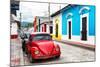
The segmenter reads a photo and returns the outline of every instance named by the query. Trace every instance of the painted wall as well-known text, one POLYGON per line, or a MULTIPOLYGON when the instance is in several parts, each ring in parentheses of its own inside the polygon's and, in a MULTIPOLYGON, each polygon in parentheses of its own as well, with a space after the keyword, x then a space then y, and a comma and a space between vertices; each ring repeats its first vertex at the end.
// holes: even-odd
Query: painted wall
POLYGON ((53 18, 53 38, 57 40, 61 40, 62 30, 62 14, 60 14, 54 17, 53 18), (58 23, 58 37, 56 37, 56 23, 58 23), (55 21, 58 20, 57 22, 55 21))
POLYGON ((11 25, 10 29, 11 27, 10 31, 11 29, 10 36, 11 39, 16 39, 18 36, 18 26, 16 20, 19 21, 15 15, 13 14, 11 14, 11 25))
POLYGON ((14 39, 18 37, 18 31, 17 33, 18 29, 17 23, 12 23, 11 26, 11 39, 14 39))
POLYGON ((49 24, 46 23, 44 24, 41 24, 40 27, 40 32, 45 32, 49 33, 49 24), (46 24, 46 28, 45 30, 45 25, 46 24))
POLYGON ((94 36, 95 35, 95 6, 92 6, 92 5, 90 6, 90 5, 77 5, 67 8, 66 10, 62 12, 62 33, 63 35, 67 35, 68 33, 67 33, 67 21, 69 18, 72 18, 72 35, 76 35, 79 36, 80 35, 80 15, 85 13, 89 13, 89 25, 88 26, 89 27, 89 31, 88 32, 89 32, 89 36, 94 36), (83 8, 83 7, 88 7, 89 8, 89 10, 83 10, 82 13, 80 14, 79 12, 81 8, 83 8), (69 15, 69 16, 67 16, 68 13, 72 13, 72 16, 69 15), (67 16, 67 17, 66 16, 67 16))

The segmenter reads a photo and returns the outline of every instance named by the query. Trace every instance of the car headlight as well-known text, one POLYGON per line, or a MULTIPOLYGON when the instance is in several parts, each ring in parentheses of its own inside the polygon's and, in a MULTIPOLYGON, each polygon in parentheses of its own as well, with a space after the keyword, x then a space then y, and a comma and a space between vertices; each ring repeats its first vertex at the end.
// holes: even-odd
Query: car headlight
POLYGON ((58 51, 60 50, 58 44, 54 41, 55 46, 55 50, 58 51), (57 45, 56 46, 56 44, 57 44, 57 45))
POLYGON ((59 47, 57 45, 56 50, 57 51, 59 51, 59 47))
POLYGON ((39 51, 37 50, 36 49, 34 53, 36 54, 39 54, 39 51))

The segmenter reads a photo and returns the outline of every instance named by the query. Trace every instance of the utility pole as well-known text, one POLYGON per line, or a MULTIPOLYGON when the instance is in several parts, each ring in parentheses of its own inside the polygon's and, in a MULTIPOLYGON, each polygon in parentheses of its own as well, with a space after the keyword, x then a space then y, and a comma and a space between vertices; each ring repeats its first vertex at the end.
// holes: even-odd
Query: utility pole
POLYGON ((49 24, 50 22, 50 1, 48 4, 48 8, 49 16, 49 24))
POLYGON ((48 16, 49 20, 48 23, 50 26, 50 1, 48 4, 48 11, 49 15, 48 16))
POLYGON ((59 5, 59 11, 61 9, 61 5, 59 5))
POLYGON ((23 25, 21 25, 22 13, 20 11, 20 30, 22 29, 21 26, 23 25))

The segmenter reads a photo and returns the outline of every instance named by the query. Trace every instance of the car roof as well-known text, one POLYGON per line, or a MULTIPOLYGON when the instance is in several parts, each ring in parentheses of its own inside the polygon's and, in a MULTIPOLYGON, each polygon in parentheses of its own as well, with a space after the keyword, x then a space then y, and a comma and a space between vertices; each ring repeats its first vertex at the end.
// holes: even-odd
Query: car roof
POLYGON ((50 34, 46 32, 34 32, 30 34, 32 35, 43 34, 50 34))

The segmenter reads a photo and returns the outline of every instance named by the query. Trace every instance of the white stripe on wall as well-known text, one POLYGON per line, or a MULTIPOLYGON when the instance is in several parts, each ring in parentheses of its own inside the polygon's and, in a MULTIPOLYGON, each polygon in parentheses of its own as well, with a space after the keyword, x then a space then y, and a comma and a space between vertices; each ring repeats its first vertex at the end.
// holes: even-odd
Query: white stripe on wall
POLYGON ((62 40, 71 41, 79 42, 82 43, 86 44, 95 45, 95 36, 88 36, 88 40, 86 41, 82 41, 80 38, 80 36, 74 36, 76 35, 72 36, 74 38, 68 39, 68 35, 62 35, 62 40))

